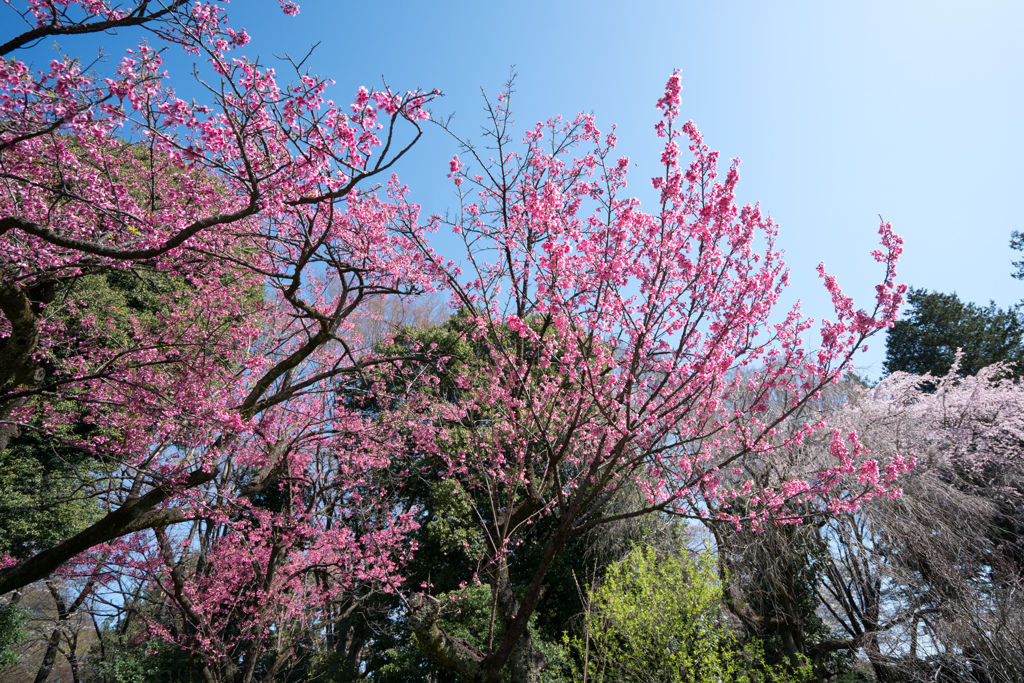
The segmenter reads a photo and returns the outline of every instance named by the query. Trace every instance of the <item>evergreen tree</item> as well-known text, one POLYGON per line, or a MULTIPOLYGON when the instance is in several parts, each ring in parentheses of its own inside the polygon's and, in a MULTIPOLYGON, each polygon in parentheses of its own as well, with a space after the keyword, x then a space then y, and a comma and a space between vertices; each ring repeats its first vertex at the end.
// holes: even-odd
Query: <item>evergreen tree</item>
POLYGON ((980 369, 996 362, 1008 360, 1017 364, 1017 373, 1024 364, 1024 321, 1017 307, 1001 309, 992 302, 985 306, 962 302, 957 295, 914 288, 909 291, 904 317, 895 323, 888 333, 884 370, 887 375, 898 370, 914 374, 930 373, 937 377, 945 375, 952 366, 958 348, 963 351, 958 372, 963 375, 975 375, 980 369))
MULTIPOLYGON (((1024 234, 1019 231, 1012 231, 1011 236, 1010 247, 1017 251, 1024 251, 1024 234)), ((1024 258, 1020 261, 1016 261, 1011 264, 1018 270, 1012 274, 1013 278, 1024 280, 1024 258)))

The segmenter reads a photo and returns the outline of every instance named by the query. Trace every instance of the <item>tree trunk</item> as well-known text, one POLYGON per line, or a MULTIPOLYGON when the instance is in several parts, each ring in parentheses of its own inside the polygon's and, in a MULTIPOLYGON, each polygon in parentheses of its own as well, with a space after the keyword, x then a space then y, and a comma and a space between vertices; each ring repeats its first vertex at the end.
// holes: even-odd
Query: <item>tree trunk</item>
POLYGON ((62 633, 62 622, 54 629, 47 643, 47 647, 41 664, 33 683, 44 683, 49 676, 55 663, 57 653, 60 640, 62 633))
MULTIPOLYGON (((544 655, 535 649, 529 627, 515 645, 507 664, 511 678, 511 683, 539 683, 541 674, 547 663, 544 655)), ((512 587, 507 561, 501 558, 496 569, 492 587, 497 597, 496 604, 498 616, 506 630, 520 611, 520 606, 512 587)))

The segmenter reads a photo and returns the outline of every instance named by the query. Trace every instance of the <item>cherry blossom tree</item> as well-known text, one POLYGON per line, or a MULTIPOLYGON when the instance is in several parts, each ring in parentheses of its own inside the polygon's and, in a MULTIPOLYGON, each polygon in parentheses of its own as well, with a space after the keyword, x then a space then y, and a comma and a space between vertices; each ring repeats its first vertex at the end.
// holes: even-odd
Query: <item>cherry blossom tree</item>
MULTIPOLYGON (((227 25, 224 3, 67 1, 31 0, 7 4, 26 21, 24 31, 3 43, 0 69, 0 451, 28 433, 89 455, 71 495, 95 501, 98 513, 70 538, 0 561, 0 595, 57 574, 157 583, 178 615, 179 630, 165 635, 209 660, 202 676, 210 680, 251 680, 255 659, 271 646, 286 654, 289 643, 273 645, 266 630, 307 609, 303 601, 316 590, 321 604, 356 584, 391 590, 407 548, 402 542, 410 517, 388 507, 385 496, 368 496, 363 473, 388 462, 389 422, 366 423, 358 410, 336 400, 337 386, 366 368, 359 311, 374 298, 412 296, 429 289, 437 267, 417 250, 416 214, 390 170, 419 137, 431 93, 359 90, 350 106, 326 99, 330 82, 286 61, 294 80, 280 85, 274 69, 236 54, 249 36, 227 25), (149 36, 105 73, 73 56, 59 56, 37 71, 18 55, 42 39, 138 28, 149 36), (207 97, 200 105, 178 97, 162 67, 162 45, 178 46, 198 62, 194 85, 207 97), (114 306, 86 295, 95 278, 119 279, 125 292, 147 292, 147 303, 114 306), (242 653, 225 644, 227 623, 242 623, 242 653)), ((297 12, 295 4, 282 2, 285 15, 297 12)))
MULTIPOLYGON (((780 427, 850 366, 853 354, 869 335, 892 324, 904 289, 893 281, 902 242, 887 223, 881 226, 882 248, 873 254, 884 270, 873 311, 857 310, 823 266, 818 269, 835 303, 836 320, 821 322, 817 351, 803 341, 814 325, 794 309, 780 316, 774 309, 787 282, 773 223, 757 206, 737 206, 738 160, 719 178, 717 153, 710 150, 691 121, 679 125, 680 78, 674 73, 657 105, 662 114, 655 131, 664 141, 660 174, 651 181, 658 200, 652 214, 624 195, 629 159, 614 157, 615 134, 601 134, 590 116, 541 122, 524 134, 521 148, 513 142, 507 90, 491 103, 486 149, 464 144, 464 158, 453 158, 449 168, 462 204, 446 222, 466 247, 461 269, 445 271, 454 306, 465 310, 479 365, 468 374, 464 358, 438 357, 459 378, 460 398, 446 401, 427 383, 420 399, 408 401, 409 425, 427 462, 443 461, 444 476, 456 479, 474 503, 488 545, 478 576, 492 589, 492 636, 485 651, 446 634, 437 624, 443 605, 426 592, 409 596, 409 622, 421 646, 432 659, 470 681, 498 681, 507 668, 513 681, 537 681, 545 659, 532 645, 528 622, 544 593, 546 573, 570 537, 604 523, 654 513, 714 515, 737 524, 759 525, 786 516, 786 504, 804 504, 819 512, 853 509, 875 496, 896 494, 895 481, 909 463, 867 459, 854 433, 834 433, 831 462, 802 478, 765 482, 749 476, 755 463, 798 445, 824 423, 808 422, 781 438, 780 427), (543 520, 550 530, 539 560, 517 577, 512 572, 517 547, 531 526, 543 520), (632 503, 609 514, 607 504, 627 482, 639 491, 632 503), (743 499, 743 512, 729 503, 743 499), (690 502, 703 499, 695 513, 690 502)), ((421 371, 414 366, 398 370, 408 382, 421 371)), ((424 256, 433 256, 426 242, 419 240, 424 256)))

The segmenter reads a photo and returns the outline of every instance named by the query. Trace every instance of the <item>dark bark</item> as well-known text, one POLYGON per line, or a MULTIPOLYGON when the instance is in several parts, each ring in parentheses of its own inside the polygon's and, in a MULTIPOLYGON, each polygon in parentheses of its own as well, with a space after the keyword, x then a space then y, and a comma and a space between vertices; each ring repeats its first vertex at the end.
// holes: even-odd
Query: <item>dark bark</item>
MULTIPOLYGON (((545 656, 535 649, 530 629, 526 629, 513 641, 509 638, 503 638, 501 645, 512 642, 511 652, 506 664, 511 675, 511 683, 539 683, 541 673, 547 664, 545 656)), ((507 634, 515 619, 522 619, 523 610, 513 591, 507 561, 503 559, 498 562, 491 588, 495 591, 497 613, 507 634)), ((520 623, 526 623, 529 618, 528 614, 520 623)), ((501 651, 500 645, 495 654, 501 651)))
POLYGON ((500 673, 497 679, 492 676, 488 677, 483 665, 486 655, 466 640, 448 635, 437 624, 440 612, 440 602, 432 596, 421 594, 413 594, 408 600, 408 621, 411 629, 425 655, 437 665, 454 672, 471 683, 490 683, 501 680, 500 673))
MULTIPOLYGON (((0 310, 11 325, 11 332, 0 351, 0 390, 10 391, 26 387, 39 387, 44 377, 44 372, 33 356, 38 347, 39 337, 37 310, 41 304, 51 302, 55 295, 54 283, 45 281, 31 291, 8 282, 0 282, 0 310)), ((6 449, 11 439, 21 435, 16 425, 3 423, 16 409, 21 407, 28 401, 27 397, 0 400, 0 452, 6 449)))
POLYGON ((58 648, 63 631, 62 623, 54 628, 47 642, 47 647, 42 661, 35 677, 34 683, 44 683, 48 678, 54 666, 58 652, 58 648))
POLYGON ((28 294, 23 288, 9 282, 0 282, 0 310, 11 324, 11 332, 0 352, 0 387, 17 386, 27 380, 29 375, 35 375, 30 371, 26 371, 26 366, 37 347, 39 334, 36 315, 28 294))
MULTIPOLYGON (((94 586, 95 580, 89 581, 72 604, 68 606, 60 592, 51 581, 47 580, 46 585, 56 605, 58 617, 57 622, 47 642, 47 647, 33 683, 44 683, 51 673, 59 650, 61 640, 66 631, 70 617, 76 613, 94 586)), ((70 649, 66 656, 72 671, 73 681, 77 683, 79 679, 78 663, 75 651, 77 646, 77 636, 69 639, 70 649)))
POLYGON ((0 46, 0 55, 5 55, 15 50, 37 43, 45 38, 63 35, 80 35, 96 33, 109 33, 121 28, 138 26, 170 17, 188 4, 186 0, 174 0, 167 6, 160 2, 150 11, 150 0, 141 0, 134 9, 121 18, 76 22, 66 25, 61 25, 55 21, 36 27, 13 38, 0 46))
POLYGON ((495 600, 495 615, 501 626, 501 639, 497 648, 488 655, 463 639, 450 636, 437 625, 441 603, 431 596, 416 594, 409 598, 409 625, 421 648, 430 660, 439 666, 454 672, 471 683, 502 683, 504 670, 508 669, 512 683, 539 683, 541 674, 547 664, 545 656, 535 648, 528 626, 529 620, 543 594, 543 578, 569 534, 570 524, 564 523, 551 540, 521 604, 513 589, 507 562, 503 559, 492 560, 491 587, 495 600))

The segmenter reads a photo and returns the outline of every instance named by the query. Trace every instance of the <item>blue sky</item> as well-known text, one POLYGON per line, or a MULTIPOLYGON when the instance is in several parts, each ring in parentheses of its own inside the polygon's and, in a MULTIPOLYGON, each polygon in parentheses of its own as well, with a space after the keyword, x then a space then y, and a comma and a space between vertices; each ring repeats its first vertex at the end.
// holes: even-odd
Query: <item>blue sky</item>
MULTIPOLYGON (((283 17, 272 0, 238 0, 230 6, 233 25, 246 27, 253 37, 246 55, 300 55, 319 42, 309 62, 314 72, 335 78, 334 100, 347 100, 359 85, 378 86, 383 76, 394 89, 438 88, 446 94, 433 109, 439 115, 454 114, 453 129, 472 138, 482 121, 480 86, 495 94, 514 65, 519 77, 512 107, 522 127, 556 114, 594 113, 602 131, 618 123, 619 151, 639 164, 632 181, 642 199, 658 166, 654 103, 673 68, 680 68, 684 84, 682 117, 693 119, 712 148, 742 159, 740 200, 760 203, 781 225, 780 240, 792 272, 791 297, 803 299, 805 312, 816 317, 830 314, 829 299, 813 269, 822 260, 861 305, 870 305, 881 272, 871 258, 880 213, 907 241, 899 272, 902 282, 941 291, 956 291, 964 300, 1012 305, 1024 298, 1024 283, 1011 278, 1010 231, 1024 227, 1017 205, 1024 183, 1021 87, 1024 83, 1024 2, 768 2, 738 1, 612 3, 605 0, 509 3, 306 0, 296 18, 283 17)), ((442 212, 454 199, 445 173, 456 144, 441 130, 431 126, 425 140, 397 170, 427 212, 442 212)), ((868 376, 879 376, 884 343, 876 338, 859 360, 868 376)))
MULTIPOLYGON (((383 75, 394 88, 439 88, 446 94, 434 111, 455 115, 454 128, 471 136, 482 122, 479 87, 496 92, 514 64, 519 77, 513 108, 523 127, 553 114, 593 111, 602 130, 618 123, 619 151, 639 163, 634 182, 640 194, 657 165, 654 103, 673 68, 681 69, 684 85, 682 115, 695 121, 712 147, 741 160, 740 199, 760 202, 781 225, 780 242, 792 271, 792 292, 816 318, 830 313, 829 301, 813 269, 822 259, 857 300, 869 304, 880 272, 870 258, 880 213, 907 241, 899 277, 910 285, 959 293, 964 300, 1012 305, 1024 298, 1024 283, 1011 278, 1010 231, 1024 227, 1018 206, 1024 186, 1024 39, 1024 3, 1014 2, 633 2, 389 2, 360 3, 305 0, 296 19, 282 19, 268 3, 233 4, 233 20, 251 31, 256 51, 296 54, 313 42, 322 41, 312 57, 313 70, 337 79, 340 92, 378 83, 383 75)), ((444 174, 454 146, 437 129, 398 172, 429 211, 441 211, 452 199, 444 174)), ((875 339, 860 361, 869 375, 878 376, 884 355, 882 339, 875 339)))

